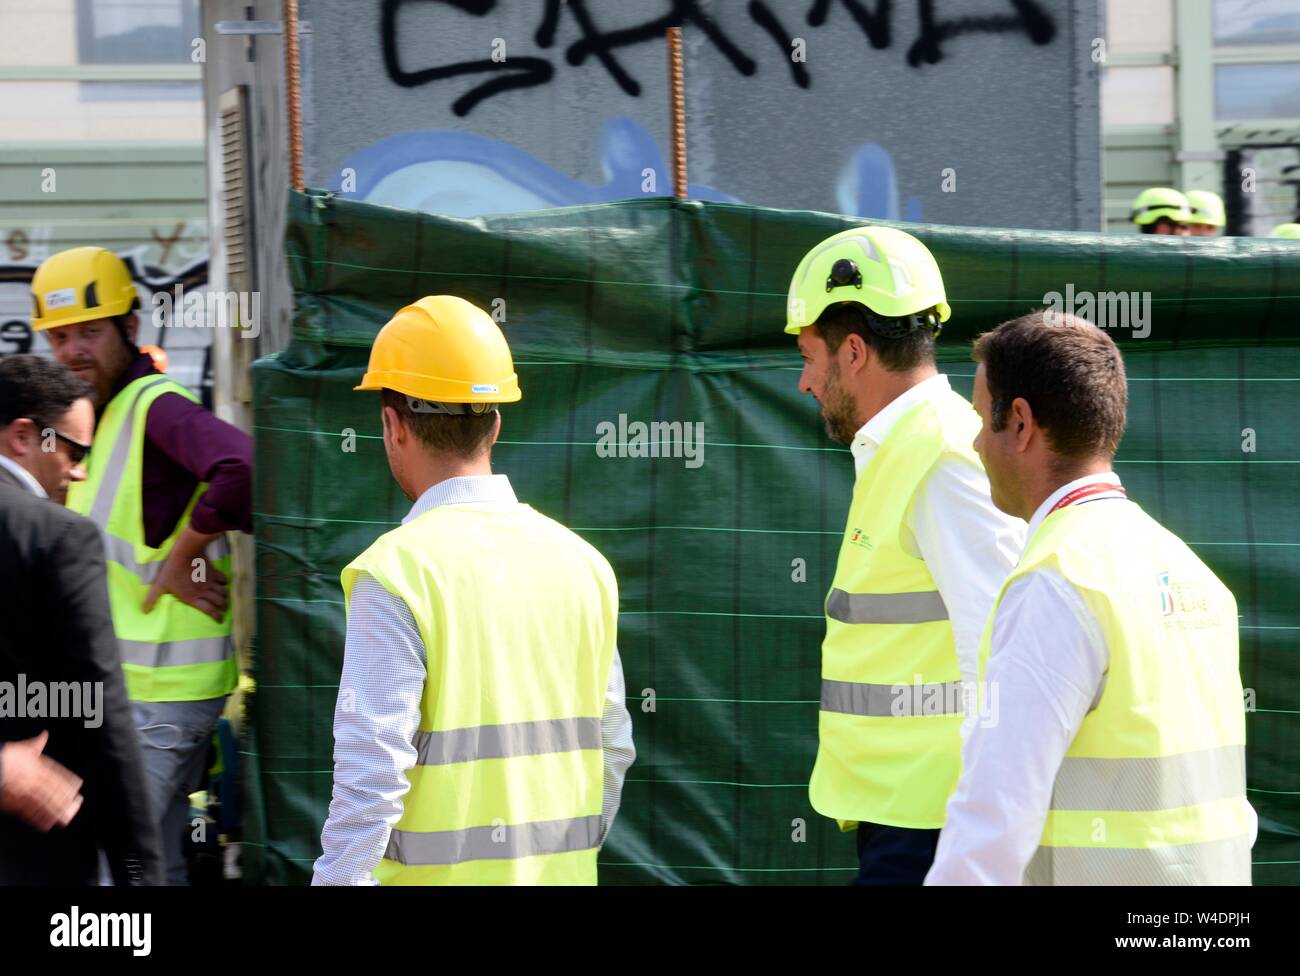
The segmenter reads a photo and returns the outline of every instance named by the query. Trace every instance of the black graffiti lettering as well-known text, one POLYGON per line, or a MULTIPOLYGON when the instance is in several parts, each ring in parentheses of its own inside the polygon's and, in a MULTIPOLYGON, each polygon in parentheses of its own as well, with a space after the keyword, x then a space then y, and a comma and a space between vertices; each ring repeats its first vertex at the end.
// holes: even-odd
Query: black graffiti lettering
POLYGON ((980 33, 1003 33, 1022 30, 1034 44, 1043 45, 1051 43, 1056 33, 1055 20, 1034 0, 1008 0, 1014 9, 1013 14, 962 17, 946 21, 936 21, 934 15, 934 0, 918 0, 921 26, 920 35, 908 50, 907 59, 911 67, 917 67, 922 63, 937 64, 943 56, 940 46, 943 42, 963 34, 980 33))
MULTIPOLYGON (((888 49, 892 42, 892 21, 893 5, 892 0, 878 0, 874 12, 866 9, 856 0, 840 0, 841 4, 848 10, 852 18, 863 31, 872 47, 881 50, 888 49)), ((815 0, 807 15, 807 21, 810 26, 818 27, 825 23, 832 0, 815 0)))
POLYGON ((457 116, 466 116, 479 102, 505 91, 542 85, 549 81, 555 72, 550 62, 543 58, 521 57, 499 62, 486 59, 409 71, 402 67, 397 49, 397 17, 401 8, 408 3, 435 2, 447 3, 475 16, 486 16, 495 6, 495 0, 384 0, 381 12, 381 45, 386 72, 392 81, 402 87, 416 87, 433 81, 470 74, 506 72, 510 75, 485 82, 467 91, 453 102, 452 109, 457 116))
POLYGON ((0 349, 0 355, 21 354, 28 354, 31 350, 33 342, 31 329, 26 322, 15 320, 9 320, 0 325, 0 343, 8 344, 8 348, 0 349))
MULTIPOLYGON (((769 34, 788 57, 792 49, 793 37, 763 0, 751 0, 748 9, 751 18, 769 34)), ((804 63, 790 59, 790 66, 793 78, 796 84, 803 88, 809 88, 811 81, 809 74, 804 63)))
MULTIPOLYGON (((596 25, 589 0, 566 0, 581 36, 565 49, 565 61, 578 68, 593 56, 624 93, 639 98, 643 87, 614 55, 618 50, 640 44, 661 42, 666 28, 690 24, 699 29, 740 75, 753 76, 758 70, 757 62, 731 40, 721 25, 701 9, 698 0, 669 0, 665 14, 629 27, 607 30, 596 25)), ((540 57, 513 57, 499 62, 487 59, 409 70, 402 65, 398 51, 398 17, 403 6, 421 3, 442 3, 475 17, 485 17, 497 9, 496 0, 383 0, 380 19, 381 45, 386 73, 395 84, 409 88, 462 75, 491 74, 498 76, 464 92, 451 104, 454 114, 464 117, 484 100, 507 91, 544 85, 553 79, 555 71, 550 60, 540 57)), ((1008 0, 1012 10, 1006 13, 936 19, 934 0, 917 0, 920 31, 905 55, 911 68, 938 63, 943 57, 942 44, 962 35, 1022 32, 1037 46, 1052 43, 1058 31, 1054 20, 1037 0, 1008 0)), ((894 1, 838 0, 873 48, 884 51, 893 45, 894 1)), ((791 57, 794 38, 768 0, 749 0, 746 13, 781 48, 795 85, 810 88, 812 78, 804 62, 791 57)), ((555 45, 565 0, 544 0, 534 39, 539 48, 550 49, 555 45)), ((830 16, 833 0, 812 0, 805 17, 811 27, 825 26, 830 16)))
MULTIPOLYGON (((594 51, 595 55, 605 69, 625 93, 634 97, 640 97, 641 86, 614 57, 611 50, 598 46, 594 51)), ((554 42, 561 0, 547 0, 547 8, 544 12, 543 20, 534 37, 540 47, 549 48, 554 42)), ((584 0, 568 0, 568 5, 585 39, 599 41, 603 36, 593 21, 584 0)), ((573 45, 569 50, 570 63, 577 64, 573 59, 573 45)))
POLYGON ((571 65, 579 66, 590 56, 624 47, 651 41, 662 41, 666 28, 691 23, 698 27, 735 69, 745 76, 752 76, 757 70, 756 62, 736 46, 714 21, 698 8, 697 0, 671 0, 671 9, 663 16, 636 26, 605 32, 576 41, 566 50, 566 59, 571 65))

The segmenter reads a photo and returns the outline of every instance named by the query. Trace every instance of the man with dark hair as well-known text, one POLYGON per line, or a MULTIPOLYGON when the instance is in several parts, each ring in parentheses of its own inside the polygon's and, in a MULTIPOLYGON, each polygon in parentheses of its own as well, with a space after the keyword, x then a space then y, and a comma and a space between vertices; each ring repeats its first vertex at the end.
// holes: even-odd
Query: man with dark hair
POLYGON ((82 463, 93 434, 92 389, 54 362, 28 355, 0 359, 0 876, 0 884, 94 884, 98 877, 98 849, 103 849, 117 885, 159 883, 161 854, 123 681, 106 592, 103 545, 94 523, 59 506, 69 484, 85 478, 82 463))
POLYGON ((335 732, 334 790, 312 883, 319 885, 595 884, 597 855, 619 807, 623 778, 635 755, 617 644, 618 593, 613 571, 599 552, 569 530, 517 501, 507 477, 491 471, 491 449, 502 425, 498 405, 522 399, 510 352, 498 325, 481 309, 455 296, 430 296, 400 310, 377 334, 360 390, 379 391, 385 450, 392 476, 413 506, 399 527, 383 535, 342 571, 349 614, 335 732))
POLYGON ((97 447, 84 479, 69 490, 68 506, 99 525, 110 565, 109 594, 126 683, 141 734, 154 807, 163 829, 169 883, 184 884, 188 875, 182 854, 189 809, 188 796, 201 781, 214 728, 239 677, 231 636, 228 531, 251 531, 251 438, 202 407, 190 390, 158 371, 149 355, 136 348, 138 296, 126 264, 104 247, 78 247, 53 255, 41 264, 32 280, 33 329, 46 335, 56 359, 94 387, 97 447))
POLYGON ((818 753, 809 788, 813 808, 857 834, 860 885, 920 884, 931 865, 947 800, 960 772, 960 741, 972 722, 978 636, 999 586, 1021 549, 1023 526, 999 512, 990 501, 988 481, 970 444, 977 426, 969 403, 953 391, 935 365, 935 339, 950 313, 937 263, 919 240, 897 229, 871 226, 845 231, 817 244, 800 262, 790 284, 786 333, 796 334, 804 365, 798 388, 817 399, 830 437, 850 446, 857 477, 826 611, 818 753))
POLYGON ((70 482, 85 480, 83 461, 90 448, 94 424, 92 388, 59 364, 33 355, 15 355, 0 359, 0 483, 9 483, 64 505, 70 482))
POLYGON ((1029 543, 998 597, 980 645, 981 692, 997 693, 999 720, 974 730, 964 746, 962 773, 927 884, 1249 884, 1254 815, 1245 796, 1243 691, 1238 669, 1237 613, 1234 597, 1190 549, 1128 499, 1111 466, 1125 426, 1127 390, 1122 355, 1107 333, 1072 315, 1039 311, 1004 324, 975 341, 975 404, 983 424, 974 444, 990 476, 993 500, 1002 510, 1029 522, 1029 543))

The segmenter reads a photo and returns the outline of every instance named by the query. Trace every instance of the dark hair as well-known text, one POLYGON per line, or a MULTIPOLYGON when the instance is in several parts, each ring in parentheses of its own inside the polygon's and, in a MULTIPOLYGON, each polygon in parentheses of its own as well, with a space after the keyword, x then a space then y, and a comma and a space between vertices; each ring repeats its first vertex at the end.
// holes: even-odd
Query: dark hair
POLYGON ((1161 232, 1157 229, 1163 224, 1168 224, 1176 230, 1178 223, 1171 218, 1165 216, 1161 216, 1154 221, 1141 226, 1141 232, 1145 234, 1157 234, 1161 232))
MULTIPOLYGON (((858 334, 877 355, 885 369, 894 372, 905 372, 934 362, 935 331, 923 325, 900 338, 886 338, 873 331, 868 321, 868 312, 857 302, 842 302, 827 307, 816 320, 817 335, 825 342, 830 353, 834 354, 850 334, 858 334)), ((898 319, 882 319, 885 323, 896 324, 898 319)))
POLYGON ((0 427, 7 427, 17 419, 29 418, 41 429, 54 427, 76 401, 84 398, 93 400, 94 391, 91 386, 59 363, 36 355, 23 354, 0 357, 0 427))
POLYGON ((385 406, 394 408, 421 442, 434 451, 451 454, 464 459, 475 457, 490 446, 489 442, 495 421, 496 409, 480 414, 453 415, 416 413, 411 410, 404 394, 386 388, 381 391, 381 402, 385 406))
POLYGON ((1113 458, 1125 428, 1127 400, 1126 374, 1119 349, 1104 331, 1072 314, 1039 310, 1003 324, 975 339, 972 358, 983 365, 991 400, 992 430, 1004 430, 1011 402, 1020 397, 1027 401, 1037 423, 1046 430, 1052 450, 1074 461, 1099 456, 1113 458))

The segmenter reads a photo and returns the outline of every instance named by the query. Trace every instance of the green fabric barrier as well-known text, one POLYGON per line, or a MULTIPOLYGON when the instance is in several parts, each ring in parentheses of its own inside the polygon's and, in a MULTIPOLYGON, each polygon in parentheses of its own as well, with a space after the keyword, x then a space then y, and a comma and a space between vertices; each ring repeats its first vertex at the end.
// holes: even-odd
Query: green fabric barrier
MULTIPOLYGON (((309 879, 332 789, 332 725, 345 631, 339 569, 408 510, 386 467, 375 395, 354 392, 375 333, 397 308, 427 293, 453 293, 502 314, 525 394, 507 408, 493 467, 508 475, 521 499, 576 530, 608 556, 621 582, 620 644, 638 747, 617 823, 600 857, 602 883, 844 883, 855 874, 854 840, 810 809, 805 788, 815 754, 822 612, 851 490, 852 460, 823 434, 815 403, 795 389, 800 366, 793 338, 782 333, 787 278, 808 246, 857 222, 831 215, 655 198, 472 220, 447 218, 313 195, 292 194, 286 245, 297 298, 291 347, 255 364, 258 636, 248 775, 246 875, 252 882, 301 883, 309 879), (598 457, 597 424, 627 420, 703 422, 704 460, 598 457)), ((1116 236, 906 225, 936 253, 954 310, 940 345, 941 367, 963 395, 971 395, 970 338, 1067 290, 1150 292, 1150 335, 1115 328, 1130 373, 1130 420, 1117 465, 1132 498, 1190 543, 1234 591, 1241 607, 1242 680, 1255 697, 1248 717, 1250 798, 1261 818, 1253 878, 1262 885, 1300 882, 1300 671, 1296 666, 1300 522, 1294 503, 1300 442, 1300 245, 1283 241, 1116 236)))

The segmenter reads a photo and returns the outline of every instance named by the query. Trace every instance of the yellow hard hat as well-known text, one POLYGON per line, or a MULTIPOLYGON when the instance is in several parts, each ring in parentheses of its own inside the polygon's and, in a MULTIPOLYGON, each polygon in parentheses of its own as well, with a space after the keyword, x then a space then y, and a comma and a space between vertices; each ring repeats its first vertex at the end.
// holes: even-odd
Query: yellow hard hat
POLYGON ((1141 192, 1135 200, 1131 210, 1130 221, 1141 226, 1153 223, 1162 218, 1167 218, 1176 223, 1189 223, 1192 217, 1187 197, 1176 189, 1165 187, 1152 187, 1141 192))
POLYGON ((33 302, 32 328, 37 331, 122 315, 130 311, 137 300, 136 289, 125 263, 108 249, 92 246, 85 246, 62 251, 46 259, 38 268, 31 282, 33 302))
POLYGON ((438 403, 507 403, 522 399, 508 344, 496 323, 485 311, 457 296, 440 295, 426 297, 399 310, 379 332, 372 347, 367 371, 356 390, 379 390, 385 388, 422 400, 438 403))
POLYGON ((1223 200, 1218 194, 1207 190, 1190 190, 1185 193, 1189 206, 1191 217, 1189 222, 1218 227, 1226 226, 1226 215, 1223 200))
POLYGON ((865 226, 840 232, 820 242, 803 256, 793 275, 788 288, 786 333, 797 335, 804 328, 814 324, 828 306, 846 302, 861 304, 881 319, 909 319, 934 309, 935 329, 951 315, 937 261, 921 241, 902 230, 880 226, 865 226))

